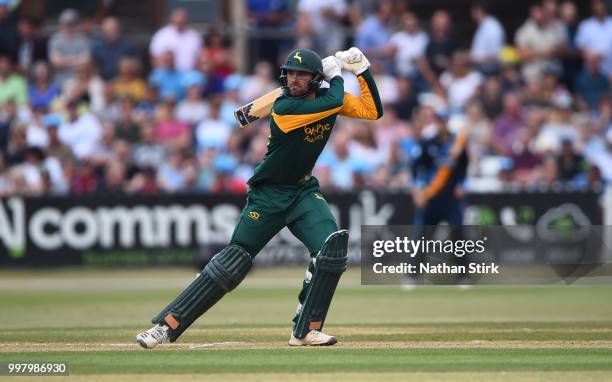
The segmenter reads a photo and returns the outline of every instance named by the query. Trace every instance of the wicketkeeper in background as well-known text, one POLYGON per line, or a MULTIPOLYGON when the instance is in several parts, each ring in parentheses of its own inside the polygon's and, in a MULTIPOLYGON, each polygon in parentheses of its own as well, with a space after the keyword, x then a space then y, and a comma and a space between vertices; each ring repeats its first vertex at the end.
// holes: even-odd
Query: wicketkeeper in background
POLYGON ((228 246, 216 254, 194 281, 152 320, 155 326, 138 334, 137 341, 144 348, 152 348, 168 340, 173 342, 197 319, 244 279, 252 266, 253 259, 273 236, 286 226, 307 247, 312 257, 303 284, 289 345, 334 345, 336 338, 321 332, 333 295, 340 277, 347 267, 348 231, 338 229, 336 221, 320 191, 318 182, 311 172, 330 135, 338 115, 373 120, 380 118, 383 112, 377 88, 369 69, 369 61, 356 47, 321 60, 316 52, 306 49, 297 49, 290 53, 281 69, 281 82, 284 92, 274 103, 270 125, 270 135, 267 153, 250 180, 247 201, 228 246), (342 68, 356 75, 360 84, 361 98, 344 92, 344 82, 340 72, 342 68), (324 79, 331 85, 327 90, 319 87, 324 79))

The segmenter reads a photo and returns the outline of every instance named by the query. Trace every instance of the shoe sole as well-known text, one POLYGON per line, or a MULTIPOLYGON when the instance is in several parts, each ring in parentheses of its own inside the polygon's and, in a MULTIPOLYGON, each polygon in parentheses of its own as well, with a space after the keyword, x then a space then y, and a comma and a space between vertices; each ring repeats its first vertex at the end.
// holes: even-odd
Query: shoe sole
POLYGON ((294 344, 290 343, 287 345, 295 347, 302 346, 331 346, 337 343, 337 339, 334 337, 328 341, 329 342, 318 344, 311 344, 313 345, 305 344, 294 344))

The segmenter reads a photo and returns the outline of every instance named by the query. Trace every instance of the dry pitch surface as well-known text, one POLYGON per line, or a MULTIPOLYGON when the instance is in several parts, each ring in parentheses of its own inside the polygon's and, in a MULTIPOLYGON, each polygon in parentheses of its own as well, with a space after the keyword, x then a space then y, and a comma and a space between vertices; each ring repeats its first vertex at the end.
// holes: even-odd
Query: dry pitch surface
POLYGON ((326 329, 339 337, 339 344, 329 348, 290 348, 285 345, 303 270, 297 268, 256 270, 237 291, 233 292, 194 326, 179 342, 148 351, 141 349, 132 341, 136 332, 194 276, 191 270, 114 271, 66 270, 56 271, 0 272, 0 297, 2 325, 0 329, 0 361, 69 361, 71 376, 64 379, 76 381, 172 380, 283 381, 289 380, 484 381, 508 380, 513 381, 597 381, 612 380, 612 286, 500 287, 478 287, 463 291, 448 287, 425 287, 407 293, 393 287, 361 287, 355 270, 346 274, 337 293, 326 329))

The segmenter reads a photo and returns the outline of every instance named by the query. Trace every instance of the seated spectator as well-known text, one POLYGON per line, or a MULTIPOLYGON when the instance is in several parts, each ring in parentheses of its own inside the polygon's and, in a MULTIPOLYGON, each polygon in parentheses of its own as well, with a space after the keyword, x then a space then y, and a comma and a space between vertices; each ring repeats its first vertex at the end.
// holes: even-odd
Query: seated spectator
POLYGON ((558 179, 563 182, 575 182, 579 176, 585 173, 587 166, 583 156, 577 152, 572 141, 567 139, 562 141, 560 152, 556 155, 557 165, 559 171, 559 175, 558 179))
POLYGON ((393 49, 393 55, 395 58, 395 70, 398 75, 409 78, 412 80, 416 80, 418 73, 418 60, 422 58, 429 40, 428 35, 419 28, 419 21, 416 15, 411 12, 406 12, 400 16, 402 29, 391 36, 390 43, 393 49))
POLYGON ((557 154, 561 149, 562 142, 567 140, 575 142, 578 142, 580 138, 578 127, 578 122, 574 117, 572 109, 572 99, 570 94, 566 92, 558 92, 552 96, 552 109, 549 111, 546 119, 539 130, 534 142, 534 149, 538 152, 544 154, 557 154))
POLYGON ((526 119, 522 109, 521 101, 518 95, 514 93, 508 93, 504 96, 503 103, 503 110, 501 115, 495 120, 493 132, 493 144, 495 152, 500 155, 508 155, 512 153, 512 147, 513 143, 517 138, 518 131, 522 128, 526 127, 526 119))
POLYGON ((241 101, 249 102, 249 100, 254 100, 278 87, 278 82, 273 77, 273 69, 270 63, 264 61, 260 61, 255 66, 254 73, 251 75, 244 78, 244 83, 240 90, 241 101))
POLYGON ((142 170, 149 168, 155 169, 164 162, 167 149, 163 144, 157 141, 156 132, 154 126, 146 124, 141 127, 140 134, 141 138, 139 142, 131 147, 131 157, 135 166, 142 170))
POLYGON ((546 11, 545 13, 539 5, 531 6, 529 19, 517 30, 515 37, 515 42, 518 48, 522 64, 522 75, 528 81, 540 79, 544 75, 544 70, 552 65, 560 66, 558 59, 565 47, 566 41, 566 35, 560 24, 555 19, 551 19, 546 11))
POLYGON ((296 33, 298 46, 314 49, 323 57, 334 54, 336 52, 343 49, 345 41, 345 34, 343 22, 347 14, 347 0, 300 0, 297 2, 296 33), (302 45, 305 43, 309 45, 302 45))
POLYGON ((502 111, 503 96, 502 91, 502 85, 500 79, 496 76, 487 76, 484 80, 480 93, 479 100, 484 112, 489 119, 495 119, 502 111))
POLYGON ((94 165, 86 159, 85 159, 78 162, 75 173, 73 175, 70 180, 70 190, 71 194, 80 195, 85 195, 93 193, 98 189, 98 185, 100 181, 94 165))
POLYGON ((167 51, 159 57, 159 64, 151 73, 148 81, 150 86, 156 87, 158 90, 158 97, 162 100, 172 99, 178 102, 183 99, 184 95, 183 82, 184 71, 175 68, 174 63, 174 55, 171 51, 167 51))
POLYGON ((61 115, 53 113, 52 114, 48 114, 43 117, 42 121, 47 133, 47 146, 45 147, 45 151, 48 156, 55 157, 62 163, 67 163, 74 162, 76 158, 70 147, 62 142, 59 138, 58 129, 63 123, 63 119, 61 115))
POLYGON ((112 83, 113 84, 112 89, 115 97, 129 97, 138 102, 142 101, 147 98, 148 92, 146 82, 141 78, 139 73, 140 69, 140 64, 137 59, 130 57, 125 57, 120 59, 119 64, 118 75, 112 83))
POLYGON ((172 65, 179 70, 190 70, 195 67, 202 45, 201 35, 195 30, 188 27, 188 13, 184 8, 173 9, 170 15, 168 24, 156 32, 152 38, 149 50, 155 67, 169 65, 163 57, 168 51, 172 52, 172 65))
POLYGON ((90 61, 91 55, 91 48, 89 40, 81 33, 77 29, 77 25, 79 17, 78 13, 72 9, 66 9, 61 14, 59 18, 60 30, 50 37, 48 49, 50 61, 54 70, 55 78, 56 82, 61 83, 74 75, 78 67, 90 61))
POLYGON ((61 88, 55 83, 52 84, 48 66, 45 62, 37 62, 33 68, 33 76, 28 92, 29 101, 32 108, 42 108, 49 109, 55 98, 61 95, 61 88))
POLYGON ((90 156, 93 152, 102 136, 102 127, 98 119, 92 114, 88 112, 79 115, 79 103, 73 100, 67 103, 67 119, 60 127, 58 133, 61 141, 71 147, 73 153, 79 160, 90 156))
POLYGON ((155 126, 157 141, 171 148, 184 148, 189 146, 191 137, 191 131, 189 125, 186 124, 175 119, 174 105, 172 101, 166 101, 158 106, 155 113, 155 126))
MULTIPOLYGON (((184 80, 183 84, 186 89, 186 98, 178 103, 176 110, 176 118, 180 121, 188 124, 194 126, 204 119, 208 117, 210 108, 207 102, 201 97, 201 93, 204 83, 203 76, 194 76, 189 73, 184 80)), ((195 75, 200 73, 194 72, 195 75)))
POLYGON ((157 178, 159 189, 169 193, 176 192, 184 189, 187 183, 187 175, 185 172, 185 163, 186 161, 183 154, 177 150, 172 150, 169 154, 164 162, 160 165, 158 172, 158 178, 157 178))
POLYGON ((600 68, 602 73, 607 76, 612 75, 612 17, 608 15, 608 8, 605 1, 601 0, 592 0, 591 5, 593 17, 583 21, 579 25, 575 41, 577 47, 582 53, 584 59, 586 60, 591 56, 595 56, 599 58, 600 68))
POLYGON ((468 52, 456 51, 452 57, 451 66, 450 70, 443 73, 440 78, 440 83, 446 91, 449 106, 452 113, 461 113, 468 102, 473 98, 479 94, 479 90, 483 80, 482 75, 478 72, 472 69, 468 52))
POLYGON ((46 37, 38 31, 31 19, 25 17, 18 20, 18 28, 19 36, 17 50, 17 64, 24 73, 29 73, 35 63, 40 62, 48 63, 48 41, 46 37))
POLYGON ((104 167, 104 175, 98 185, 97 190, 98 192, 102 192, 106 195, 111 194, 122 194, 126 192, 125 188, 127 180, 127 172, 125 164, 118 160, 109 160, 104 167))
POLYGON ((204 46, 200 55, 200 60, 205 60, 212 63, 214 74, 224 79, 234 71, 232 59, 233 55, 232 51, 220 33, 215 29, 211 29, 204 38, 204 46))
POLYGON ((220 110, 222 100, 219 96, 211 100, 210 105, 210 116, 199 123, 195 130, 195 144, 198 152, 211 148, 215 148, 221 151, 225 148, 232 132, 232 125, 229 124, 221 118, 220 110))
POLYGON ((542 171, 543 159, 539 154, 535 153, 530 144, 532 137, 531 132, 525 128, 519 128, 516 132, 516 138, 512 143, 511 151, 509 156, 512 160, 513 166, 513 180, 523 187, 542 179, 543 172, 542 171))
POLYGON ((234 176, 239 163, 230 155, 226 154, 222 154, 217 156, 214 162, 214 166, 216 173, 216 178, 211 190, 214 194, 225 194, 244 195, 247 191, 247 184, 241 179, 234 176))
POLYGON ((13 62, 10 56, 0 54, 0 105, 8 103, 10 101, 14 101, 19 106, 27 103, 27 86, 26 81, 23 76, 22 76, 14 70, 13 62))
POLYGON ((585 60, 583 69, 577 78, 575 85, 580 109, 584 110, 588 109, 593 110, 597 108, 602 98, 608 94, 610 90, 610 80, 600 71, 601 65, 600 66, 601 58, 596 55, 587 55, 585 60))
POLYGON ((16 58, 17 54, 18 33, 16 19, 16 14, 12 9, 10 0, 0 0, 0 55, 6 55, 14 59, 16 58))
POLYGON ((115 134, 117 138, 132 144, 139 142, 140 136, 141 120, 138 119, 138 115, 135 111, 136 107, 134 100, 129 97, 124 97, 119 101, 120 113, 119 118, 115 124, 115 134))
POLYGON ((101 28, 101 35, 93 40, 92 57, 100 69, 100 75, 106 82, 113 79, 119 74, 119 63, 122 58, 127 57, 135 57, 136 53, 135 49, 132 43, 129 39, 122 35, 119 21, 114 17, 107 17, 102 21, 101 28))
POLYGON ((69 78, 64 82, 63 91, 64 99, 76 100, 80 100, 88 104, 92 111, 98 111, 103 109, 105 105, 104 88, 105 86, 103 81, 97 73, 92 63, 86 62, 76 68, 74 77, 69 78))
POLYGON ((477 1, 471 4, 471 14, 472 18, 478 25, 477 29, 472 40, 471 51, 471 59, 482 69, 492 70, 496 65, 502 48, 505 42, 505 35, 503 27, 499 21, 494 16, 489 13, 489 8, 487 3, 483 1, 477 1))

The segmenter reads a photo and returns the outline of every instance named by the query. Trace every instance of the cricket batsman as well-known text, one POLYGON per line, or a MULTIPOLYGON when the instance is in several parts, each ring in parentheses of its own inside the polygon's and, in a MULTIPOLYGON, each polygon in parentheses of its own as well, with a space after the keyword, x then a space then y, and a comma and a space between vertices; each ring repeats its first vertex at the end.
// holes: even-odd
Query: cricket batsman
POLYGON ((240 216, 228 246, 215 255, 193 282, 152 320, 155 326, 138 334, 136 340, 144 348, 150 349, 167 341, 174 342, 198 318, 214 305, 227 293, 237 287, 251 269, 254 258, 271 238, 285 226, 309 249, 312 259, 307 269, 289 342, 290 346, 319 346, 336 344, 336 338, 321 332, 335 290, 341 275, 347 268, 348 231, 338 229, 337 223, 320 191, 318 182, 311 172, 331 133, 338 115, 373 120, 381 118, 383 111, 377 88, 369 69, 370 63, 359 49, 353 48, 322 60, 316 52, 306 49, 296 49, 289 54, 281 70, 282 95, 273 103, 268 151, 248 182, 247 202, 240 216), (361 92, 360 97, 345 93, 341 69, 351 71, 358 78, 361 92), (319 88, 324 79, 331 85, 328 89, 319 88))

